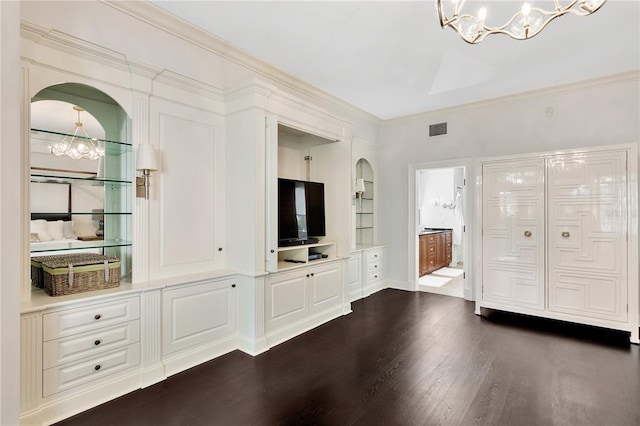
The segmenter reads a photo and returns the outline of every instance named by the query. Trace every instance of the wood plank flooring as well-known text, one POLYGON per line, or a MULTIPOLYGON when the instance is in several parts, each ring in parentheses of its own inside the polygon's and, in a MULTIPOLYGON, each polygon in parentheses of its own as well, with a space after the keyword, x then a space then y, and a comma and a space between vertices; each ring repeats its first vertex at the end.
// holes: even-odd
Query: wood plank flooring
POLYGON ((447 296, 391 290, 385 290, 352 304, 353 312, 280 345, 255 358, 237 351, 174 376, 156 385, 130 394, 63 421, 60 425, 440 425, 640 425, 640 366, 638 346, 628 344, 628 334, 490 311, 480 318, 473 313, 473 303, 447 296))

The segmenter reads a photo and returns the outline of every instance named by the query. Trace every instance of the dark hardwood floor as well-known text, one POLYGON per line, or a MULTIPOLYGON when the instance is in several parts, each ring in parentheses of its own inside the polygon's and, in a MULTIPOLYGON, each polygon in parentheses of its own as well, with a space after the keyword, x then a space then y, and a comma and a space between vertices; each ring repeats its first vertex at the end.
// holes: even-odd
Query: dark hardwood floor
POLYGON ((473 303, 447 296, 391 290, 385 290, 353 304, 353 312, 280 345, 255 358, 236 351, 172 377, 154 386, 137 391, 66 420, 59 425, 450 425, 640 425, 640 366, 638 346, 628 344, 628 334, 490 311, 482 317, 475 316, 473 303))

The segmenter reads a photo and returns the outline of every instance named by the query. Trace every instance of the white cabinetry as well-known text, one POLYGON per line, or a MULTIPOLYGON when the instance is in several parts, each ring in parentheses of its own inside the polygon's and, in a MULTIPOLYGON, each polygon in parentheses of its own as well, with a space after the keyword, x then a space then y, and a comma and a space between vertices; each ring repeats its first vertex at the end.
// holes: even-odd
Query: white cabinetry
POLYGON ((373 247, 363 250, 363 278, 364 276, 363 285, 363 294, 365 297, 371 295, 371 294, 383 289, 385 285, 383 280, 384 262, 384 247, 373 247))
POLYGON ((235 348, 236 310, 236 285, 234 280, 227 279, 190 285, 177 286, 164 290, 162 296, 163 315, 162 320, 162 353, 168 376, 184 369, 198 364, 235 348))
POLYGON ((346 262, 347 274, 347 297, 349 302, 351 302, 362 298, 363 296, 362 275, 363 277, 362 268, 362 251, 353 252, 346 262))
POLYGON ((347 261, 348 272, 347 277, 348 282, 347 289, 347 296, 350 302, 366 297, 376 292, 385 288, 384 273, 384 246, 373 246, 366 248, 354 251, 351 256, 347 261))
POLYGON ((270 275, 266 281, 265 302, 265 327, 266 335, 269 346, 273 346, 304 332, 342 314, 343 295, 342 278, 342 261, 333 261, 270 275))
POLYGON ((630 218, 630 211, 637 209, 637 189, 628 183, 637 180, 637 152, 634 146, 615 149, 594 149, 575 152, 533 155, 526 158, 491 161, 483 163, 482 214, 482 284, 477 308, 486 307, 629 331, 633 342, 638 342, 638 271, 630 259, 637 256, 637 219, 630 218))
POLYGON ((81 385, 92 384, 103 378, 138 365, 140 361, 140 350, 139 299, 138 296, 74 308, 45 312, 42 316, 43 325, 42 366, 43 370, 42 399, 61 392, 71 390, 82 392, 81 385))
POLYGON ((309 261, 308 254, 312 251, 325 255, 328 260, 345 254, 349 235, 348 208, 349 176, 348 143, 344 142, 341 128, 324 131, 307 132, 288 126, 285 118, 274 115, 266 115, 266 183, 267 187, 266 202, 266 269, 270 272, 277 272, 290 267, 284 259, 305 263, 309 261), (319 243, 311 246, 278 247, 279 230, 278 225, 278 178, 324 183, 325 236, 309 235, 309 237, 320 237, 319 243))
POLYGON ((503 161, 483 165, 483 237, 482 241, 483 257, 483 300, 510 306, 517 306, 540 310, 544 310, 544 248, 545 244, 544 231, 544 159, 535 158, 523 160, 503 161))

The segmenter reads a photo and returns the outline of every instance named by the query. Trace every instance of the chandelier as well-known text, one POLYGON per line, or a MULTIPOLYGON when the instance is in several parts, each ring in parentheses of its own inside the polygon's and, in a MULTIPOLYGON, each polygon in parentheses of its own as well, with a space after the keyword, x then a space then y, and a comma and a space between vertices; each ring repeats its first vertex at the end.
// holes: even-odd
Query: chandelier
POLYGON ((49 145, 49 152, 57 156, 66 155, 74 159, 88 158, 92 160, 96 160, 105 155, 104 148, 96 145, 97 139, 89 137, 83 126, 83 124, 80 120, 80 114, 84 109, 77 106, 73 106, 73 110, 77 111, 78 116, 73 135, 67 135, 61 140, 52 145, 49 145))
POLYGON ((517 40, 525 40, 533 37, 538 34, 552 21, 556 18, 570 13, 580 16, 587 16, 597 11, 607 0, 564 0, 564 7, 559 0, 552 0, 556 9, 546 10, 539 7, 533 7, 528 3, 523 4, 521 10, 516 13, 502 26, 492 27, 486 25, 487 10, 484 6, 478 10, 477 15, 463 13, 464 0, 449 0, 450 5, 445 12, 445 0, 436 0, 436 6, 442 28, 449 27, 455 31, 467 42, 471 44, 477 44, 490 34, 505 34, 517 40))

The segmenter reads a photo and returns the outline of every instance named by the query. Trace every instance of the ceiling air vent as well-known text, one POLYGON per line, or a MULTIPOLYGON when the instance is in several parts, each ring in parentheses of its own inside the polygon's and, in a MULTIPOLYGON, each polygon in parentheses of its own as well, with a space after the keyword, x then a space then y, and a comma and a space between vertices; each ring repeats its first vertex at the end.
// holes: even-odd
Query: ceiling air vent
POLYGON ((446 135, 447 133, 447 124, 448 123, 445 122, 441 123, 429 125, 429 137, 431 137, 441 135, 446 135))

